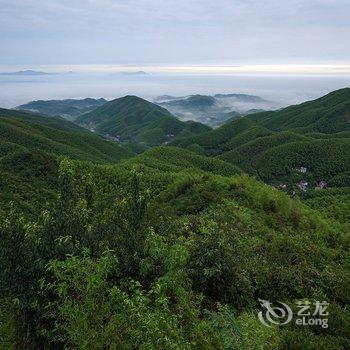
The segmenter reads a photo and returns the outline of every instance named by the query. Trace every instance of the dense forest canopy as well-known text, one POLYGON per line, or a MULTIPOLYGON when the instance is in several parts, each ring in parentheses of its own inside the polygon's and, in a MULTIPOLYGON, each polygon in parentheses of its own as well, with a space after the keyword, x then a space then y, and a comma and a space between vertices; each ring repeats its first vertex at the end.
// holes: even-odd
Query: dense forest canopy
POLYGON ((350 253, 350 140, 349 135, 350 89, 342 89, 320 99, 274 112, 257 113, 234 120, 214 130, 199 123, 181 122, 163 108, 133 96, 108 102, 79 117, 77 123, 96 130, 92 132, 63 119, 11 110, 0 109, 0 349, 36 350, 41 349, 233 349, 344 350, 350 348, 350 253), (262 310, 261 300, 286 303, 297 314, 297 301, 328 302, 328 328, 317 325, 303 326, 292 323, 268 327, 259 321, 258 313, 262 310), (121 140, 111 140, 111 135, 121 135, 121 140))
POLYGON ((84 99, 47 100, 49 101, 38 100, 30 102, 25 104, 20 105, 15 109, 21 110, 28 111, 54 117, 61 117, 71 121, 73 121, 81 115, 89 112, 101 106, 108 101, 103 98, 96 99, 90 98, 86 98, 84 99))
POLYGON ((121 98, 110 101, 90 112, 82 115, 75 121, 79 124, 89 128, 109 138, 120 141, 135 141, 148 146, 155 146, 163 143, 168 142, 174 138, 185 135, 188 136, 210 130, 208 126, 200 123, 191 121, 183 122, 176 118, 166 109, 136 96, 126 96, 121 98))

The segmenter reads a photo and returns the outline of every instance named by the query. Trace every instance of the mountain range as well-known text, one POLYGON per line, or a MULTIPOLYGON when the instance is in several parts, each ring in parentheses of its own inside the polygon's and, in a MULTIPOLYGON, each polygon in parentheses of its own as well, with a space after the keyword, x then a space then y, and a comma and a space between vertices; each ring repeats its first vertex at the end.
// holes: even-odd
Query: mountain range
POLYGON ((76 123, 105 136, 116 141, 125 142, 129 141, 138 142, 147 146, 153 146, 166 143, 178 137, 194 135, 211 129, 207 126, 198 122, 188 121, 184 122, 179 120, 164 108, 145 100, 135 96, 126 96, 124 97, 110 101, 98 108, 77 118, 76 123))
POLYGON ((324 133, 328 134, 346 131, 350 131, 350 119, 349 115, 350 103, 350 92, 349 87, 332 92, 325 96, 315 100, 306 102, 295 106, 291 106, 276 112, 268 112, 251 117, 251 119, 256 121, 261 125, 269 128, 273 130, 292 130, 303 133, 313 132, 324 133))
MULTIPOLYGON (((194 120, 208 125, 212 127, 216 127, 235 117, 240 117, 245 115, 259 112, 277 107, 277 104, 265 100, 257 96, 241 94, 218 94, 213 96, 195 95, 180 98, 166 95, 157 97, 155 100, 157 104, 167 109, 173 115, 183 121, 194 120)), ((29 111, 50 116, 59 116, 71 121, 73 121, 81 115, 92 111, 101 106, 108 101, 100 97, 99 99, 86 98, 81 100, 77 99, 53 100, 42 101, 44 100, 33 101, 16 107, 16 109, 29 111)))
POLYGON ((52 154, 69 156, 74 159, 89 160, 97 162, 115 162, 127 157, 131 156, 131 153, 116 143, 105 140, 104 138, 61 118, 49 117, 32 114, 19 111, 0 109, 0 157, 16 151, 20 151, 41 150, 52 154))
MULTIPOLYGON (((82 113, 76 118, 75 124, 61 121, 63 126, 77 133, 77 125, 91 131, 90 138, 97 134, 112 142, 123 146, 126 154, 140 153, 149 147, 169 144, 173 146, 184 148, 200 155, 220 159, 264 181, 293 191, 298 189, 298 185, 302 180, 314 187, 320 182, 335 183, 341 179, 346 182, 350 172, 349 145, 350 124, 349 120, 350 102, 350 89, 341 89, 316 100, 270 112, 248 111, 246 117, 234 111, 227 114, 229 118, 227 123, 214 130, 203 124, 191 121, 181 121, 175 117, 165 108, 135 96, 127 96, 110 101, 102 99, 67 100, 59 101, 35 101, 19 107, 43 112, 47 115, 54 116, 69 109, 76 114, 82 113), (308 170, 304 173, 299 172, 300 167, 308 170)), ((205 111, 212 106, 217 105, 217 98, 226 99, 236 99, 248 101, 265 101, 256 96, 231 94, 210 96, 195 95, 181 100, 166 96, 158 98, 168 100, 167 104, 205 111)), ((50 127, 48 118, 26 114, 24 118, 32 123, 40 119, 42 127, 50 127)), ((55 127, 60 119, 56 119, 50 123, 55 127)), ((7 115, 21 113, 6 111, 7 115)))
POLYGON ((57 73, 49 73, 40 71, 28 70, 22 70, 24 71, 10 72, 4 72, 0 73, 0 75, 6 75, 23 76, 35 76, 48 75, 52 75, 57 73))
MULTIPOLYGON (((168 349, 209 350, 213 349, 334 350, 348 349, 350 336, 349 258, 350 198, 350 88, 335 91, 319 99, 279 110, 236 117, 216 129, 197 122, 179 120, 163 107, 135 96, 128 96, 104 103, 93 110, 78 116, 74 123, 60 117, 0 108, 0 349, 168 349), (313 312, 320 302, 327 314, 321 325, 299 326, 293 322, 267 327, 261 321, 262 310, 268 301, 284 303, 296 317, 300 305, 309 305, 313 312)), ((217 98, 196 98, 197 106, 203 106, 217 98)))
POLYGON ((89 98, 83 99, 75 99, 53 100, 42 100, 32 101, 28 103, 17 106, 16 109, 21 110, 28 111, 49 116, 58 116, 64 118, 68 120, 73 121, 79 116, 85 113, 89 112, 98 107, 102 106, 102 105, 108 101, 102 98, 97 99, 89 98))
POLYGON ((221 125, 231 118, 234 112, 238 117, 253 113, 257 110, 269 110, 278 108, 280 105, 270 101, 265 100, 258 96, 242 94, 217 94, 213 96, 201 95, 194 95, 182 97, 164 96, 160 96, 154 100, 156 103, 168 109, 169 111, 182 120, 195 120, 206 124, 212 127, 216 127, 221 125))
POLYGON ((321 181, 331 181, 340 174, 347 174, 350 170, 350 138, 350 124, 349 120, 350 110, 350 88, 336 91, 314 101, 310 101, 296 106, 292 106, 273 112, 256 113, 230 122, 216 129, 197 136, 174 140, 171 144, 175 146, 196 149, 199 153, 217 157, 240 167, 245 171, 255 175, 267 182, 287 185, 290 180, 294 184, 304 179, 314 185, 321 181), (298 171, 301 167, 307 169, 306 175, 298 171))

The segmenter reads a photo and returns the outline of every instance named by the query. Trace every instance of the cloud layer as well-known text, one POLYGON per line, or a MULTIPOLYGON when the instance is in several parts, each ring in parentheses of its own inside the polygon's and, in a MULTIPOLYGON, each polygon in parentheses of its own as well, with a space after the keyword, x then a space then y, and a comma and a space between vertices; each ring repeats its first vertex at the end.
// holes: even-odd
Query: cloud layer
POLYGON ((112 64, 137 64, 141 65, 154 64, 232 64, 347 63, 350 56, 350 2, 346 0, 252 0, 130 0, 0 0, 1 15, 0 20, 0 65, 89 64, 99 63, 112 64))

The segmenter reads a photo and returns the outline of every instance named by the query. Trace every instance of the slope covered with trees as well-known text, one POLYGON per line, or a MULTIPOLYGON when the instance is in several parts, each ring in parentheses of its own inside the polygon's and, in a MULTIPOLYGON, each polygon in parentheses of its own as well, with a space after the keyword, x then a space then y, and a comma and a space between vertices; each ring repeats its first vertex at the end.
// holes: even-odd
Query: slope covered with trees
POLYGON ((114 166, 98 166, 63 158, 51 172, 55 185, 49 185, 44 178, 42 184, 53 191, 52 196, 47 196, 47 205, 28 216, 18 208, 0 216, 1 252, 0 346, 5 349, 130 349, 134 348, 147 349, 346 349, 349 345, 349 297, 347 291, 349 276, 348 234, 343 216, 330 218, 300 202, 247 176, 235 175, 226 177, 202 171, 163 169, 163 159, 156 168, 157 154, 151 167, 137 160, 114 166), (258 321, 259 298, 284 301, 293 307, 295 299, 325 300, 329 302, 329 327, 298 327, 293 324, 269 328, 258 321))
POLYGON ((55 117, 58 116, 64 118, 68 120, 73 121, 78 117, 83 114, 91 111, 101 106, 108 101, 102 98, 98 99, 88 98, 78 100, 80 99, 49 100, 42 100, 32 101, 22 105, 16 107, 16 109, 21 110, 28 111, 55 117))
POLYGON ((200 123, 190 121, 186 122, 182 122, 173 116, 166 109, 138 97, 134 96, 127 96, 109 102, 91 112, 79 117, 76 122, 83 126, 87 127, 99 133, 118 140, 122 142, 129 141, 139 142, 149 146, 159 145, 169 141, 176 137, 184 135, 188 136, 210 130, 210 128, 200 123))
POLYGON ((196 150, 200 153, 210 156, 215 156, 239 167, 244 171, 254 175, 268 183, 286 185, 291 191, 302 180, 314 188, 321 181, 335 185, 337 178, 346 178, 346 174, 350 171, 350 154, 349 150, 350 134, 350 89, 341 89, 319 99, 273 112, 257 113, 231 122, 219 128, 200 135, 174 140, 171 144, 180 147, 196 150), (301 172, 297 169, 306 169, 301 172))
POLYGON ((38 149, 58 155, 65 155, 77 159, 82 159, 100 162, 115 162, 121 159, 131 156, 131 153, 115 143, 106 140, 72 123, 62 119, 50 118, 22 112, 0 109, 0 157, 7 154, 11 151, 18 150, 38 149))
POLYGON ((235 175, 241 173, 241 170, 233 165, 215 158, 199 155, 194 152, 174 147, 166 147, 155 147, 150 149, 138 156, 130 159, 127 163, 134 164, 142 164, 154 169, 164 171, 175 172, 187 169, 192 171, 201 170, 225 176, 235 175))
POLYGON ((117 145, 59 119, 36 116, 20 112, 3 111, 0 121, 0 350, 63 350, 67 349, 96 350, 166 349, 241 350, 344 350, 350 348, 350 296, 348 292, 350 281, 349 153, 350 145, 346 133, 328 134, 317 132, 310 134, 290 130, 276 131, 245 117, 218 129, 173 142, 182 147, 168 146, 154 147, 132 157, 117 145), (289 304, 295 316, 300 311, 296 301, 310 302, 313 312, 315 303, 324 301, 329 304, 322 320, 328 321, 328 328, 319 325, 301 326, 294 322, 268 327, 259 321, 258 313, 263 310, 259 299, 289 304), (329 177, 329 188, 292 196, 243 173, 252 173, 268 182, 306 179, 313 182, 329 177), (308 165, 306 172, 293 167, 308 165))
POLYGON ((302 132, 310 132, 335 133, 345 131, 350 131, 350 88, 345 88, 333 92, 316 100, 303 103, 295 106, 291 106, 275 112, 266 112, 252 115, 251 119, 268 128, 274 130, 296 130, 302 132))

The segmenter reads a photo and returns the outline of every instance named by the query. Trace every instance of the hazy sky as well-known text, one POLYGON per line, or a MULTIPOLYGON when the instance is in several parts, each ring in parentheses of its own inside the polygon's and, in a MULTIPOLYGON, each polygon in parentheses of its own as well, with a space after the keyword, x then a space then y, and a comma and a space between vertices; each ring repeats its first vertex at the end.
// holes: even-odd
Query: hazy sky
POLYGON ((93 64, 152 65, 231 65, 256 64, 350 64, 350 0, 85 0, 0 0, 0 66, 10 65, 93 64))

